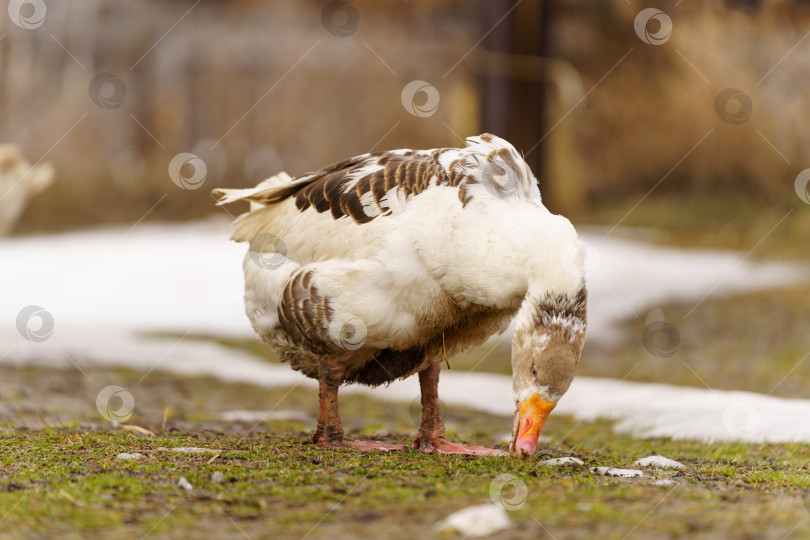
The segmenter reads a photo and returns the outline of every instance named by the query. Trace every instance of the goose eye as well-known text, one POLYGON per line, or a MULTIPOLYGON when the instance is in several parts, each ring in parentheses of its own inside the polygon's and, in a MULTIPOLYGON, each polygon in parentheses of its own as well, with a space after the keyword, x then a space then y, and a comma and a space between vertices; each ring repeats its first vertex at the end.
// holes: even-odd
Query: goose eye
POLYGON ((536 378, 537 374, 537 371, 535 367, 533 367, 532 369, 532 373, 536 378))

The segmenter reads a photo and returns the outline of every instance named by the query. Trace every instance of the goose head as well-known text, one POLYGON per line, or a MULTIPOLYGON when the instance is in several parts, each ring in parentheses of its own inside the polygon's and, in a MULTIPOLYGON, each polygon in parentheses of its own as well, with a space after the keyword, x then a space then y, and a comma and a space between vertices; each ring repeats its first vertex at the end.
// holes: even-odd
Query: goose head
POLYGON ((586 323, 587 292, 583 282, 574 294, 547 294, 539 298, 527 297, 516 319, 516 328, 512 343, 512 362, 514 399, 516 404, 510 453, 514 457, 527 460, 535 451, 541 430, 546 419, 571 384, 584 342, 586 323))

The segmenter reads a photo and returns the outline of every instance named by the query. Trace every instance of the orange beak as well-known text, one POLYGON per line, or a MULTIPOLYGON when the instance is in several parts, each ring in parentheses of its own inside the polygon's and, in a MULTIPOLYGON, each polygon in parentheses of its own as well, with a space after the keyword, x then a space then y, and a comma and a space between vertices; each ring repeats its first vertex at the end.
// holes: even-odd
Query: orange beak
POLYGON ((510 455, 522 459, 527 459, 532 456, 535 451, 540 432, 546 419, 557 403, 543 400, 538 394, 534 394, 527 399, 517 405, 513 430, 513 437, 510 446, 510 455))

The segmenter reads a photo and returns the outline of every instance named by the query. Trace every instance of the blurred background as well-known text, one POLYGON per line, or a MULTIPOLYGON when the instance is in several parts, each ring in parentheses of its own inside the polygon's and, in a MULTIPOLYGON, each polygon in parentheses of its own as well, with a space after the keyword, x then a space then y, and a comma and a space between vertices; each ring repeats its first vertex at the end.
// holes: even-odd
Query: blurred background
MULTIPOLYGON (((175 220, 202 217, 214 212, 208 193, 215 186, 245 187, 281 170, 296 175, 362 152, 402 147, 457 146, 467 136, 489 131, 512 141, 533 167, 548 205, 582 223, 616 224, 655 185, 655 190, 621 224, 667 227, 670 238, 693 233, 685 211, 704 229, 705 242, 740 248, 765 233, 782 210, 803 204, 794 191, 794 178, 810 161, 809 103, 803 83, 810 75, 806 37, 810 24, 810 7, 800 1, 660 2, 636 24, 642 6, 626 1, 385 1, 321 2, 102 0, 48 2, 15 0, 8 4, 18 18, 0 17, 0 142, 17 143, 30 162, 54 164, 54 185, 30 200, 14 231, 19 233, 134 220, 175 220), (183 191, 172 184, 167 169, 173 156, 193 152, 207 169, 202 189, 183 191)), ((786 225, 784 234, 805 230, 806 219, 786 225)))

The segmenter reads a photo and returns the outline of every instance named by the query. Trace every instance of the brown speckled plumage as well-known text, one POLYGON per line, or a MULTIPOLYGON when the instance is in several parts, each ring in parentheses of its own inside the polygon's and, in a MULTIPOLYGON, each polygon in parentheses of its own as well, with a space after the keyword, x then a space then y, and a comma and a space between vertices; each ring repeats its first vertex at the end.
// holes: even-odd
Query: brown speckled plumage
POLYGON ((385 216, 391 213, 385 196, 393 189, 399 190, 404 197, 417 196, 429 187, 430 183, 454 187, 462 186, 458 193, 463 204, 468 194, 462 185, 476 181, 461 169, 451 166, 449 172, 439 164, 439 156, 447 149, 437 149, 429 153, 411 152, 400 154, 387 152, 370 155, 364 159, 348 160, 308 175, 310 180, 295 193, 296 207, 302 212, 312 207, 320 213, 329 211, 335 220, 346 216, 358 223, 366 223, 377 217, 365 211, 362 198, 369 194, 380 216, 385 216), (379 165, 381 169, 358 177, 358 170, 370 165, 379 165), (357 181, 347 190, 349 180, 357 181))
MULTIPOLYGON (((273 204, 293 196, 296 207, 302 212, 312 208, 321 213, 330 212, 334 219, 348 217, 360 224, 367 223, 377 217, 390 215, 391 210, 386 197, 394 188, 405 198, 419 195, 432 184, 459 188, 458 197, 463 206, 472 198, 468 188, 477 183, 476 179, 467 173, 463 165, 471 164, 451 163, 447 169, 440 164, 439 157, 449 149, 443 148, 425 152, 386 152, 364 155, 346 160, 302 176, 288 186, 284 186, 270 193, 244 198, 263 205, 273 204), (377 215, 369 215, 362 202, 363 196, 369 196, 376 208, 377 215), (362 169, 373 165, 381 166, 380 170, 361 175, 357 173, 362 169), (349 188, 349 181, 355 184, 349 188)), ((492 152, 480 161, 487 164, 496 158, 503 159, 505 163, 517 166, 512 156, 502 150, 492 152)))
POLYGON ((317 354, 324 354, 338 350, 337 345, 330 340, 328 331, 331 320, 332 310, 328 297, 323 296, 315 285, 313 278, 313 270, 305 269, 297 272, 292 275, 284 288, 281 301, 278 308, 279 324, 285 333, 295 345, 317 354))
POLYGON ((529 358, 538 358, 542 355, 543 361, 542 365, 531 364, 531 368, 537 369, 538 384, 548 387, 551 394, 560 396, 567 391, 574 374, 583 347, 587 325, 587 290, 584 283, 574 296, 554 294, 548 294, 534 304, 531 313, 531 322, 528 326, 516 329, 513 339, 513 354, 529 358))
POLYGON ((383 385, 410 376, 426 365, 440 360, 482 343, 493 333, 504 329, 518 308, 501 309, 479 306, 461 309, 451 304, 447 305, 443 326, 424 336, 422 342, 406 348, 361 349, 346 352, 337 345, 335 336, 329 333, 334 314, 328 296, 323 296, 316 284, 317 275, 308 270, 295 273, 285 287, 279 307, 279 320, 284 336, 275 335, 266 342, 279 352, 282 360, 291 362, 293 368, 312 378, 318 378, 318 368, 322 355, 339 352, 349 359, 345 375, 345 383, 358 383, 371 386, 383 385))

